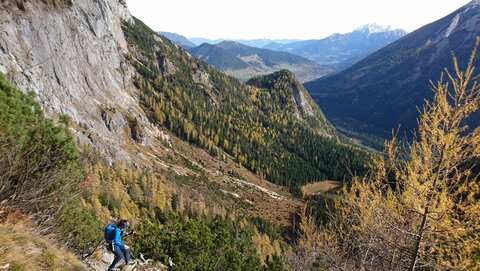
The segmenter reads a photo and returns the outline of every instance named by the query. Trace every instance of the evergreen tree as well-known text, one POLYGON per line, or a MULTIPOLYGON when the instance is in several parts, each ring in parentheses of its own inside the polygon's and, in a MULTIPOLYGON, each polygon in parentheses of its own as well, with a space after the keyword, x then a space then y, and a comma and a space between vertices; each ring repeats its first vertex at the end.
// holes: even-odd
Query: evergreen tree
POLYGON ((78 188, 78 184, 82 177, 82 173, 79 154, 68 129, 64 124, 56 125, 52 120, 45 117, 39 105, 35 100, 33 92, 25 94, 9 83, 1 73, 0 75, 0 208, 13 207, 19 208, 26 213, 55 212, 64 205, 66 199, 78 188))

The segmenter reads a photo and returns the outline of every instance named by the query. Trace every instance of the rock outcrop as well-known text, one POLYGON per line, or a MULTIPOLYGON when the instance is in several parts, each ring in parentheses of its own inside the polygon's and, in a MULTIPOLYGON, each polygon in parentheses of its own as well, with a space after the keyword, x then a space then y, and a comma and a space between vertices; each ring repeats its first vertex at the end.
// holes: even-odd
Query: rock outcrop
MULTIPOLYGON (((134 259, 134 264, 130 265, 123 265, 123 259, 116 268, 119 268, 123 271, 129 271, 133 270, 142 271, 164 271, 169 270, 167 266, 159 262, 155 262, 150 259, 145 259, 141 253, 138 259, 134 259)), ((100 246, 97 251, 95 255, 84 260, 87 266, 92 270, 96 271, 100 271, 107 270, 109 266, 113 261, 114 257, 113 253, 109 252, 104 246, 100 246)))
POLYGON ((67 1, 67 5, 58 5, 46 4, 42 1, 25 1, 21 7, 14 1, 0 2, 0 70, 22 89, 34 91, 47 115, 54 118, 59 114, 69 115, 76 125, 71 126, 79 138, 94 145, 97 149, 104 150, 106 158, 130 160, 123 146, 125 141, 131 138, 128 132, 128 118, 138 118, 144 124, 148 122, 136 98, 137 91, 131 80, 136 71, 124 57, 128 50, 121 26, 122 21, 133 21, 124 1, 118 0, 67 1), (106 115, 105 108, 115 108, 110 111, 106 115))

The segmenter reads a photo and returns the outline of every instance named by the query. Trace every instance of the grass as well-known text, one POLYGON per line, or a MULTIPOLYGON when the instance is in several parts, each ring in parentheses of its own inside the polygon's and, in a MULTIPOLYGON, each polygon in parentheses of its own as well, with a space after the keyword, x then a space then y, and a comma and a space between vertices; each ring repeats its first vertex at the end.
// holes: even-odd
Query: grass
POLYGON ((43 262, 46 267, 52 268, 56 266, 57 262, 57 256, 53 251, 46 249, 44 249, 42 254, 41 257, 43 262))
POLYGON ((40 234, 34 231, 35 225, 26 221, 13 224, 5 223, 0 225, 0 265, 10 264, 10 270, 73 270, 78 271, 83 270, 87 270, 85 266, 77 259, 75 255, 64 248, 59 247, 55 242, 40 234))
POLYGON ((328 181, 322 181, 308 184, 302 187, 302 191, 305 196, 314 195, 320 193, 324 193, 341 186, 341 182, 335 181, 330 181, 326 180, 328 181))

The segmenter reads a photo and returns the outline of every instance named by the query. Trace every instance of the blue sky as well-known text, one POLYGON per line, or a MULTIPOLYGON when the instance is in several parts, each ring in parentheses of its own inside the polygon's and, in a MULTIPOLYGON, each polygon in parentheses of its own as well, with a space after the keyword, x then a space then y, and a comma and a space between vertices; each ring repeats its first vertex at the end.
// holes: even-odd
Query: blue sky
POLYGON ((360 26, 370 23, 376 23, 402 28, 410 32, 422 26, 445 16, 471 1, 468 0, 339 0, 204 0, 126 0, 131 13, 155 30, 173 32, 189 37, 246 39, 263 38, 277 39, 282 38, 309 39, 322 38, 334 33, 343 33, 350 32, 360 26))

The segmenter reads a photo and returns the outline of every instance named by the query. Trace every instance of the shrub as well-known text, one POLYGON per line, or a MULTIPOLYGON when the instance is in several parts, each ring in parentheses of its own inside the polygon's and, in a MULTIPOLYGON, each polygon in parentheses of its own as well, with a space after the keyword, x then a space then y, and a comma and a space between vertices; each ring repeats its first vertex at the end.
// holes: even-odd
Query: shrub
POLYGON ((6 80, 4 76, 0 73, 0 196, 1 208, 19 208, 26 213, 32 214, 49 212, 54 213, 63 206, 67 197, 77 188, 78 182, 81 178, 81 168, 80 157, 68 128, 63 125, 57 125, 43 115, 41 108, 35 100, 33 93, 23 93, 6 80))

